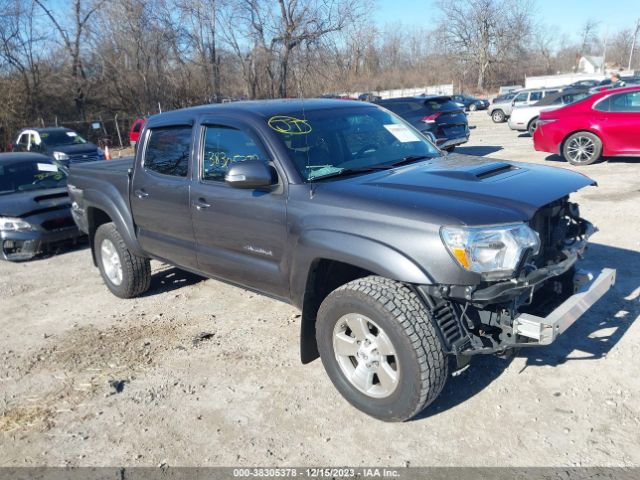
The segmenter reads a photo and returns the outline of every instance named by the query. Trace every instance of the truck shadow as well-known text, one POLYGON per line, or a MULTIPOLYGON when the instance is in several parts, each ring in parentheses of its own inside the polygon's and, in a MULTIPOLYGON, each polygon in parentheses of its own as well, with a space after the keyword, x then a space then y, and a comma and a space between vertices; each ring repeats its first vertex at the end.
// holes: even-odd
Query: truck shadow
POLYGON ((163 265, 160 269, 152 274, 151 284, 148 291, 140 296, 145 297, 152 296, 168 292, 198 283, 207 279, 205 278, 169 265, 163 265))
POLYGON ((464 155, 485 156, 503 150, 503 147, 499 146, 461 146, 455 148, 455 153, 466 154, 464 155))
MULTIPOLYGON (((524 367, 520 371, 533 367, 556 366, 575 361, 595 361, 606 357, 622 338, 635 320, 640 318, 640 277, 636 274, 640 268, 640 252, 591 243, 584 261, 580 263, 580 268, 595 271, 605 266, 617 269, 616 285, 584 316, 575 323, 550 346, 519 349, 516 357, 525 359, 524 367)), ((416 420, 429 417, 455 407, 478 393, 490 384, 508 368, 513 359, 502 359, 498 357, 481 355, 473 359, 470 366, 458 376, 450 378, 439 398, 416 417, 416 420)))

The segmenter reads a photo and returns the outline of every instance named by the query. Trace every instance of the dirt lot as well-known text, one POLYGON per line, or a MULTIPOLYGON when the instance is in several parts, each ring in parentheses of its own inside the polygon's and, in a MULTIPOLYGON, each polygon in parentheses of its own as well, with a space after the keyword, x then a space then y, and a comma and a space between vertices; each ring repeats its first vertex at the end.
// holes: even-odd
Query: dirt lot
MULTIPOLYGON (((492 357, 478 358, 467 371, 449 381, 441 398, 416 420, 403 424, 387 424, 371 419, 350 406, 335 391, 318 361, 304 367, 298 360, 299 315, 294 308, 212 280, 205 280, 156 263, 152 289, 144 298, 126 301, 113 297, 103 285, 85 247, 24 264, 0 263, 0 466, 47 465, 301 465, 433 465, 532 466, 640 465, 640 379, 637 362, 640 355, 640 238, 640 161, 625 159, 579 169, 600 183, 576 195, 584 214, 602 230, 594 237, 586 265, 590 267, 612 266, 619 270, 616 288, 552 347, 524 351, 510 361, 492 357)), ((483 111, 469 116, 475 126, 470 144, 459 152, 569 167, 533 150, 530 137, 511 132, 506 125, 493 125, 483 111)))

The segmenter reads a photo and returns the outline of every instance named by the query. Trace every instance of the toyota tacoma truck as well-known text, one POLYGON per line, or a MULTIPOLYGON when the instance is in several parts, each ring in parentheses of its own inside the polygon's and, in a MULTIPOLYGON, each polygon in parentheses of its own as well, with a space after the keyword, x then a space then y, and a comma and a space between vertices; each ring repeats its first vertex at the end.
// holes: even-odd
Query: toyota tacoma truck
POLYGON ((615 270, 604 268, 595 274, 577 269, 594 227, 580 215, 578 206, 568 198, 574 190, 596 185, 589 177, 563 169, 444 153, 405 121, 379 106, 368 103, 301 99, 235 103, 191 108, 150 116, 144 127, 134 159, 72 166, 68 184, 75 221, 90 238, 93 259, 106 285, 116 296, 127 299, 142 294, 150 287, 151 258, 267 295, 298 307, 302 311, 300 339, 302 363, 308 363, 319 356, 333 384, 352 405, 372 416, 389 422, 411 419, 441 393, 450 369, 462 368, 474 354, 504 354, 522 347, 549 345, 607 292, 615 280, 615 270))

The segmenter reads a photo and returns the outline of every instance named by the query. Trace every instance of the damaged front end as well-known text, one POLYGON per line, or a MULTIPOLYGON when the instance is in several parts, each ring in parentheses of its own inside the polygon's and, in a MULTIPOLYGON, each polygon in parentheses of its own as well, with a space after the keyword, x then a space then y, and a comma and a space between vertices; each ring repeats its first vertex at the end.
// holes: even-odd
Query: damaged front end
POLYGON ((596 274, 577 270, 576 263, 585 251, 589 237, 597 231, 592 224, 580 217, 578 206, 566 197, 538 210, 528 225, 538 234, 539 241, 536 246, 523 251, 513 272, 508 279, 496 279, 484 274, 482 281, 476 285, 424 285, 416 288, 430 311, 447 352, 461 357, 485 353, 501 353, 514 348, 550 344, 611 288, 615 281, 615 269, 604 269, 596 274))

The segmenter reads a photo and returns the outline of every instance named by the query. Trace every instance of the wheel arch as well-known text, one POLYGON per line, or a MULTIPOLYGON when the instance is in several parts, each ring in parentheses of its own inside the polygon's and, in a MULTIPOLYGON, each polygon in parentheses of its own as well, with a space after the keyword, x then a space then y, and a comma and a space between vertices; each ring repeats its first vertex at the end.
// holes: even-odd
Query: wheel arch
POLYGON ((291 287, 291 302, 302 309, 300 347, 301 359, 302 363, 309 363, 318 357, 315 329, 316 316, 320 305, 327 295, 337 288, 355 279, 375 275, 406 283, 417 284, 431 284, 432 280, 416 263, 391 247, 370 239, 350 234, 319 230, 313 230, 301 237, 296 250, 296 256, 292 262, 291 287))
POLYGON ((99 226, 106 223, 113 222, 118 230, 129 250, 138 256, 145 257, 146 255, 140 246, 135 235, 134 224, 127 206, 123 206, 126 210, 126 216, 121 213, 121 208, 118 207, 113 200, 103 193, 96 190, 88 190, 84 192, 84 196, 88 233, 94 264, 96 264, 94 239, 95 233, 99 226))

